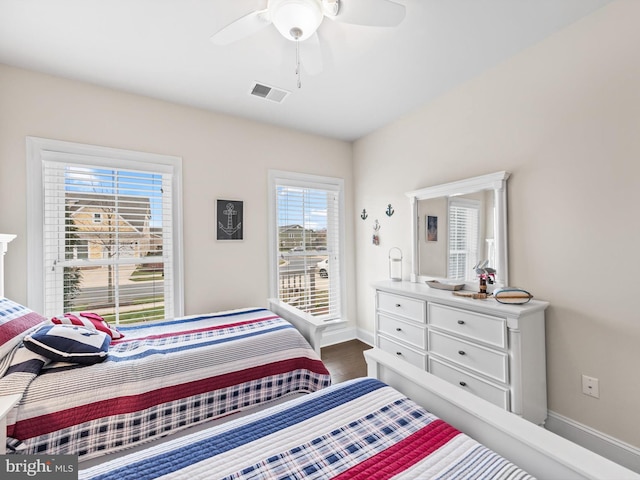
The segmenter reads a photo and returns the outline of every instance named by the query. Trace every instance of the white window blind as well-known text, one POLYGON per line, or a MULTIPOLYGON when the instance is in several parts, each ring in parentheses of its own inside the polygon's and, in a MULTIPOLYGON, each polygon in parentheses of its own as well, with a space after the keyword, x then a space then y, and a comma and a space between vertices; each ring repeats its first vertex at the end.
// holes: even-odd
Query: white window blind
POLYGON ((341 241, 341 185, 319 184, 309 181, 301 181, 289 178, 280 178, 274 183, 275 209, 275 255, 277 259, 275 279, 277 299, 312 316, 327 320, 338 319, 342 316, 341 241))
POLYGON ((454 198, 450 200, 449 207, 449 248, 448 277, 467 280, 475 280, 475 274, 472 267, 478 263, 478 248, 480 205, 477 201, 454 198))
POLYGON ((181 288, 175 284, 182 278, 176 268, 178 264, 176 239, 180 238, 176 229, 180 227, 175 217, 176 205, 180 204, 176 188, 179 172, 170 166, 145 162, 128 162, 121 159, 43 150, 37 155, 41 166, 42 242, 42 314, 49 316, 71 311, 91 311, 102 315, 107 321, 117 324, 171 318, 182 314, 181 288))

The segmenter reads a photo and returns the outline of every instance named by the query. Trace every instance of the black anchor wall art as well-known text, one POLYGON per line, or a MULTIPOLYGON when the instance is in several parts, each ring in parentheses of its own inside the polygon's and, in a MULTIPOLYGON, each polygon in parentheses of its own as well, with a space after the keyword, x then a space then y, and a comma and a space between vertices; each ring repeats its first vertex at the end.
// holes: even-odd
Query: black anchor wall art
POLYGON ((217 240, 243 240, 243 201, 221 200, 217 200, 217 240))
POLYGON ((395 212, 391 204, 388 204, 388 206, 385 212, 387 216, 391 217, 395 212))

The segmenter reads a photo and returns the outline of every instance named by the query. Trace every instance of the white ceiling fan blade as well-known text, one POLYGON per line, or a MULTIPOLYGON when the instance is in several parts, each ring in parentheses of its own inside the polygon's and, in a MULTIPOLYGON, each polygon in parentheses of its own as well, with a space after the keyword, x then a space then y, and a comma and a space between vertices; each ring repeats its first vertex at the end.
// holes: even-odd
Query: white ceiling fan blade
POLYGON ((267 9, 259 11, 254 11, 236 20, 215 33, 210 38, 213 43, 219 45, 227 45, 256 33, 272 23, 267 9))
POLYGON ((310 75, 316 75, 321 73, 323 69, 323 60, 319 37, 316 31, 311 37, 300 44, 300 59, 306 73, 310 75))
POLYGON ((405 17, 405 6, 388 0, 341 0, 339 4, 339 12, 335 17, 327 15, 328 17, 337 21, 354 24, 368 26, 374 26, 391 27, 399 25, 405 17))

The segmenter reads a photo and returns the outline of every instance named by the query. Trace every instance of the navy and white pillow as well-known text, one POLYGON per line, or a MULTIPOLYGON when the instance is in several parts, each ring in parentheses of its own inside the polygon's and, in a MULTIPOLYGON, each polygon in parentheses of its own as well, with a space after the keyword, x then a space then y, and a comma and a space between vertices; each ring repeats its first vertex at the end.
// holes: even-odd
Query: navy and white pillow
POLYGON ((111 338, 108 334, 102 331, 74 325, 44 325, 23 338, 23 343, 26 348, 55 362, 65 362, 83 364, 93 364, 101 362, 106 359, 111 338))

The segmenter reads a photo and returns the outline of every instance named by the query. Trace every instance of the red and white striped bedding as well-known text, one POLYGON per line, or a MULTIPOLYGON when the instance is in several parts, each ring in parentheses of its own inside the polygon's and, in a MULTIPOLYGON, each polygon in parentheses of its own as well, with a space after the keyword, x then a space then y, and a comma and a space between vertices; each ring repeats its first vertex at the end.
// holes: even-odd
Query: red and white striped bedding
POLYGON ((85 459, 110 452, 208 420, 249 408, 294 392, 311 392, 330 385, 330 376, 321 360, 296 329, 289 323, 266 309, 244 309, 139 326, 121 327, 124 338, 112 342, 107 360, 92 366, 61 367, 59 363, 43 368, 46 360, 21 348, 8 371, 0 381, 0 395, 25 390, 21 401, 8 417, 8 445, 19 453, 76 454, 85 459))
POLYGON ((166 478, 171 479, 328 479, 361 479, 365 480, 400 479, 476 479, 523 480, 533 478, 518 467, 433 415, 394 389, 377 380, 365 378, 346 382, 218 426, 180 438, 176 438, 132 454, 81 470, 78 478, 88 480, 106 480, 166 478))

